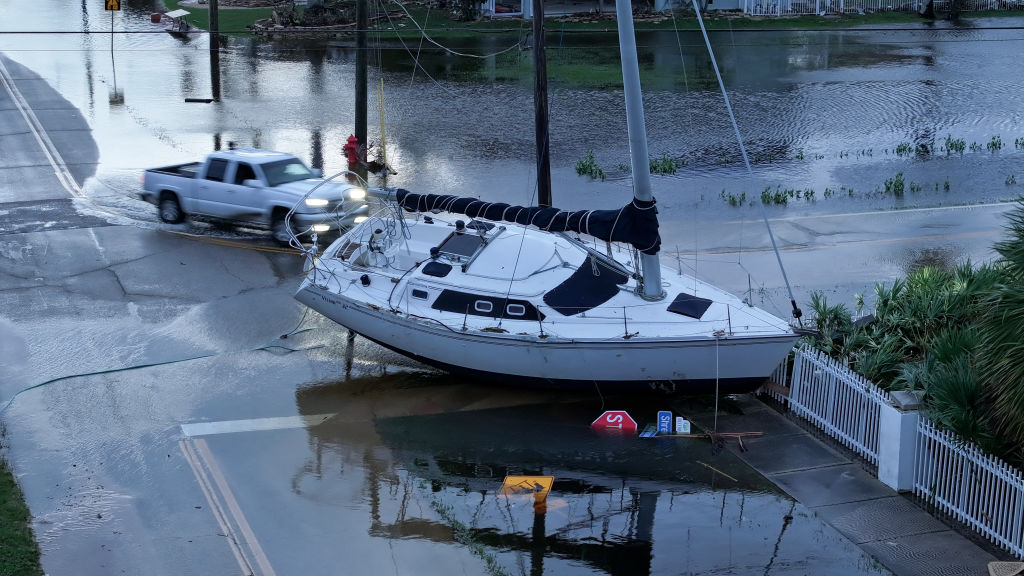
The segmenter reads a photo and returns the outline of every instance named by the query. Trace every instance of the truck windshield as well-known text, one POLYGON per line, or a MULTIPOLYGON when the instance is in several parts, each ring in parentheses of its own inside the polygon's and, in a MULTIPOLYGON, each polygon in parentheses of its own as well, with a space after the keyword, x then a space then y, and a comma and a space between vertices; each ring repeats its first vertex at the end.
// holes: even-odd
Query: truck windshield
POLYGON ((310 170, 299 160, 295 158, 268 163, 261 166, 267 179, 267 183, 271 187, 290 182, 313 178, 314 176, 310 170))

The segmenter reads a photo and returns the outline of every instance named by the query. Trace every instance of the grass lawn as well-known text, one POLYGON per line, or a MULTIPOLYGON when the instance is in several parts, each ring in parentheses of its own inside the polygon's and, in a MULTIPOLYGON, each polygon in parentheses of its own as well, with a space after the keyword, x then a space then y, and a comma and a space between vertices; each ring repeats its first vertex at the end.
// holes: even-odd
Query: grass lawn
MULTIPOLYGON (((272 8, 223 8, 218 10, 218 24, 220 33, 230 35, 249 35, 247 27, 258 20, 271 17, 272 8)), ((183 5, 179 2, 174 0, 163 0, 169 12, 181 8, 191 13, 187 17, 189 24, 204 30, 209 30, 209 9, 201 8, 191 5, 183 5)))
MULTIPOLYGON (((436 39, 470 39, 483 35, 512 34, 518 36, 531 29, 531 22, 518 18, 501 18, 461 21, 454 19, 448 10, 431 10, 420 4, 403 4, 409 16, 402 21, 407 25, 395 30, 385 18, 377 27, 377 34, 385 39, 389 36, 408 40, 420 37, 420 27, 436 39)), ((923 19, 914 12, 883 12, 860 15, 827 16, 807 15, 791 17, 768 17, 746 16, 738 13, 713 11, 703 15, 705 27, 712 30, 774 29, 826 30, 865 25, 894 25, 919 23, 923 19)), ((261 19, 270 18, 272 8, 221 8, 219 12, 219 27, 222 34, 235 35, 248 35, 248 26, 261 19)), ((692 11, 678 11, 674 13, 667 12, 661 17, 644 17, 635 21, 635 30, 698 30, 699 25, 692 11)), ((613 10, 602 18, 585 21, 577 17, 563 20, 559 17, 547 17, 545 27, 550 31, 617 32, 613 10)), ((174 0, 164 0, 170 11, 182 7, 192 13, 188 18, 191 24, 205 30, 209 30, 209 9, 182 5, 174 0)), ((1017 10, 966 12, 962 18, 1003 17, 1023 16, 1024 12, 1017 10)), ((401 8, 388 4, 389 13, 403 12, 401 8)))
POLYGON ((0 457, 0 576, 42 576, 43 572, 40 565, 40 552, 30 526, 31 516, 24 502, 22 494, 5 460, 0 457))

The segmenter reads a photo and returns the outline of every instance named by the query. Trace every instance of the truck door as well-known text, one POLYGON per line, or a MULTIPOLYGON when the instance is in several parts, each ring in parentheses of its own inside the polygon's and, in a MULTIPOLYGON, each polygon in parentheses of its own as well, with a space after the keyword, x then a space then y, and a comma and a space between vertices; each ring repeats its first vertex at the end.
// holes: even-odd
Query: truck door
POLYGON ((196 212, 211 216, 224 218, 228 217, 225 204, 229 202, 230 193, 223 187, 230 163, 226 159, 210 158, 207 163, 203 177, 196 182, 196 194, 194 200, 196 212))
POLYGON ((211 210, 215 210, 214 216, 231 220, 244 222, 261 220, 263 212, 263 193, 262 188, 252 188, 242 184, 247 180, 254 180, 258 178, 253 166, 246 162, 229 162, 221 181, 214 183, 210 183, 209 195, 211 202, 211 210))

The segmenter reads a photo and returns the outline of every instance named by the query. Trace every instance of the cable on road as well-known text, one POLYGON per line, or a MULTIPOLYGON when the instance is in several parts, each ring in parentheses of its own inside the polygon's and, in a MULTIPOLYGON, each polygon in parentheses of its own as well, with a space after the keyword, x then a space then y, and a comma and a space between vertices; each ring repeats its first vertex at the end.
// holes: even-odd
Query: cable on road
POLYGON ((160 362, 143 364, 126 367, 64 376, 55 378, 23 389, 14 394, 0 409, 0 413, 3 413, 13 402, 22 393, 57 382, 74 378, 108 374, 137 369, 184 362, 215 356, 218 354, 207 354, 189 358, 160 362))
MULTIPOLYGON (((0 415, 12 405, 15 399, 23 393, 51 384, 70 379, 108 374, 192 361, 222 355, 225 351, 212 354, 207 354, 181 359, 141 364, 124 367, 63 376, 51 379, 22 389, 15 393, 0 409, 0 415)), ((274 343, 270 343, 247 350, 248 351, 271 351, 277 349, 283 350, 287 353, 311 350, 326 347, 323 345, 317 345, 301 348, 293 348, 274 343)), ((294 331, 289 334, 295 334, 311 330, 306 329, 299 331, 294 331)), ((288 333, 279 338, 286 338, 288 333)))

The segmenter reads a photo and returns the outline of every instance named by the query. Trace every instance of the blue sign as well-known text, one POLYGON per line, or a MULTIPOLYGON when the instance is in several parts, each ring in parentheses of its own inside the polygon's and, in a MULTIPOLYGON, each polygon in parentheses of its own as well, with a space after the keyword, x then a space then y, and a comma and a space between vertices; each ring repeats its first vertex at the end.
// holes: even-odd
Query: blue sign
POLYGON ((658 434, 667 434, 671 433, 672 429, 673 415, 671 411, 659 411, 657 417, 658 424, 657 425, 658 434))

